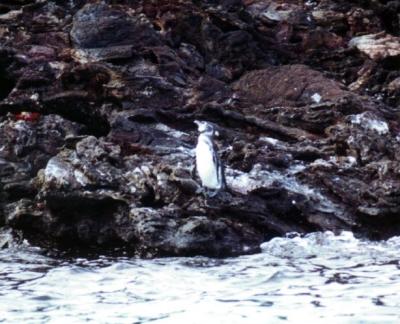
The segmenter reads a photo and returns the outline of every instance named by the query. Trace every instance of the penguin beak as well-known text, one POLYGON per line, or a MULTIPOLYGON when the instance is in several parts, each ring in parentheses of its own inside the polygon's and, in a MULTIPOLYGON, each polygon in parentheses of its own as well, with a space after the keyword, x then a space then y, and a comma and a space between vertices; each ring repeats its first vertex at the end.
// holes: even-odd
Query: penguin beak
POLYGON ((202 122, 197 120, 194 120, 194 122, 197 126, 197 127, 199 130, 202 124, 202 122))

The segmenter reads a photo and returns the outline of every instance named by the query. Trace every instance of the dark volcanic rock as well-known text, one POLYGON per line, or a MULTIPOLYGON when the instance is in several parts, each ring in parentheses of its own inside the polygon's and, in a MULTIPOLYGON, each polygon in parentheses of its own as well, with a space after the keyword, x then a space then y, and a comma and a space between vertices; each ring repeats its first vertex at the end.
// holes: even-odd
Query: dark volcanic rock
POLYGON ((25 197, 34 195, 36 190, 32 183, 32 181, 40 169, 44 168, 50 158, 59 152, 65 143, 67 138, 75 136, 84 130, 82 126, 63 119, 55 115, 44 116, 36 122, 31 122, 20 120, 14 120, 10 119, 1 123, 0 132, 0 136, 2 143, 0 154, 0 169, 2 189, 7 196, 7 200, 12 201, 25 197))
MULTIPOLYGON (((37 244, 78 250, 123 248, 142 257, 201 254, 220 257, 257 252, 263 240, 290 232, 304 233, 322 230, 351 230, 357 234, 377 239, 400 234, 400 147, 398 50, 400 33, 397 4, 392 1, 164 1, 32 1, 0 4, 0 224, 17 231, 37 244), (196 118, 214 122, 220 134, 217 143, 226 168, 228 190, 212 198, 205 197, 192 169, 197 134, 193 122, 196 118)), ((1 245, 9 244, 11 232, 6 229, 1 245)))
POLYGON ((94 48, 115 46, 122 45, 132 45, 136 48, 145 46, 156 45, 159 43, 158 37, 149 22, 145 16, 135 15, 135 12, 124 7, 114 7, 99 3, 97 4, 90 4, 86 5, 74 15, 73 23, 71 31, 71 38, 76 47, 83 48, 94 48))

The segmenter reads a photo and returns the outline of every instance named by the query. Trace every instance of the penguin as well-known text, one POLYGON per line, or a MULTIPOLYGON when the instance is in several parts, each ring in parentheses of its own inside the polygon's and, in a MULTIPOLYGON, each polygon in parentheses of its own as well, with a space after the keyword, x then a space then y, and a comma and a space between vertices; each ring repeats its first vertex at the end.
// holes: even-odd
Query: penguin
POLYGON ((207 189, 215 190, 211 197, 216 195, 217 193, 226 188, 226 184, 224 171, 224 167, 220 159, 219 160, 217 149, 213 141, 214 135, 218 134, 209 122, 195 120, 194 123, 197 124, 199 133, 197 145, 195 150, 196 154, 196 164, 195 166, 203 187, 207 189))

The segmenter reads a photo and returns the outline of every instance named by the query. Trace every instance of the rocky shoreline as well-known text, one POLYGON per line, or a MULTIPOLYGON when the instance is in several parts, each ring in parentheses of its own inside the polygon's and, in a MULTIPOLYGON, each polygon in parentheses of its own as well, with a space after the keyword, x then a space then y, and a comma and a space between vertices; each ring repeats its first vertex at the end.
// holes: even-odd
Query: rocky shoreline
POLYGON ((400 99, 400 4, 396 1, 279 1, 275 0, 167 1, 59 1, 19 0, 0 3, 0 225, 20 232, 35 244, 70 249, 123 248, 141 257, 205 255, 221 257, 258 252, 260 243, 272 237, 294 232, 351 230, 357 235, 380 239, 400 234, 400 99), (205 198, 199 191, 199 181, 192 173, 196 136, 195 119, 213 121, 221 135, 218 141, 221 157, 225 164, 228 191, 212 198, 205 198))

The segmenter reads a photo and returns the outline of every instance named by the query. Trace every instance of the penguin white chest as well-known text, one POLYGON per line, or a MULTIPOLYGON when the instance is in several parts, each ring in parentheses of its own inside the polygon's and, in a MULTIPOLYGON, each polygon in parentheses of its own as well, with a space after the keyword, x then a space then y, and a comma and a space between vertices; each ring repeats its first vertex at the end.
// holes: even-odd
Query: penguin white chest
POLYGON ((218 173, 217 166, 215 162, 213 149, 212 144, 200 138, 199 139, 196 149, 196 167, 203 186, 212 189, 219 189, 221 186, 220 182, 218 178, 218 173))

